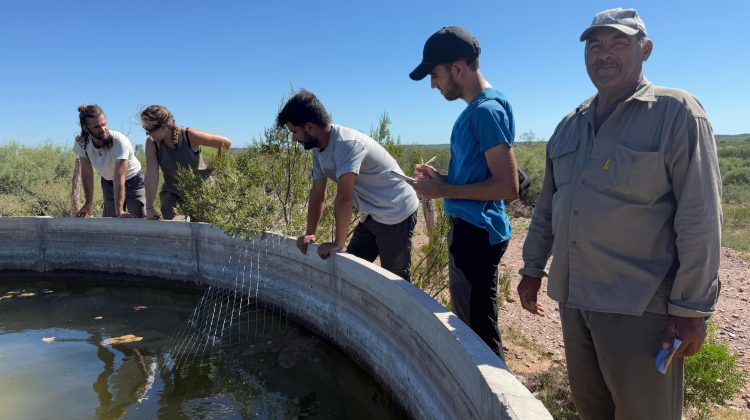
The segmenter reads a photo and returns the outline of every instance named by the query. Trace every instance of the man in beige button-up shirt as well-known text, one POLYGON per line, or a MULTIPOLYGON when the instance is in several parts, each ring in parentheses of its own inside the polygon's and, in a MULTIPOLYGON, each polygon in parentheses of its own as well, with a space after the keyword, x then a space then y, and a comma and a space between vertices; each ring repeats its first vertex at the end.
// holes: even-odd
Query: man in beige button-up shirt
POLYGON ((721 212, 720 201, 721 183, 713 133, 700 102, 684 91, 654 86, 642 74, 642 66, 652 52, 653 44, 647 37, 645 25, 634 9, 613 9, 599 13, 580 39, 586 42, 586 68, 598 92, 563 119, 548 143, 545 180, 523 250, 524 265, 518 290, 523 308, 541 315, 544 310, 536 301, 547 261, 551 254, 548 295, 559 302, 570 382, 577 409, 583 419, 616 418, 680 419, 683 403, 682 358, 698 351, 706 334, 705 318, 713 312, 719 290, 718 276, 721 212), (669 347, 677 337, 682 342, 666 375, 656 369, 654 355, 663 347, 669 347))

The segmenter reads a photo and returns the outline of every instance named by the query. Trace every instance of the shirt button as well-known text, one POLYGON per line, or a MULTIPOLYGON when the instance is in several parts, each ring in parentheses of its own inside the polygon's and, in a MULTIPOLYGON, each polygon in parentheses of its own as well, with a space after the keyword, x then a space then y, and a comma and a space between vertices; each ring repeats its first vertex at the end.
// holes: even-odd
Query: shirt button
POLYGON ((578 215, 578 210, 573 210, 573 215, 576 216, 578 215))
POLYGON ((581 185, 586 185, 586 180, 581 180, 581 185))
POLYGON ((572 240, 571 243, 572 246, 576 246, 577 244, 578 243, 574 240, 572 240))

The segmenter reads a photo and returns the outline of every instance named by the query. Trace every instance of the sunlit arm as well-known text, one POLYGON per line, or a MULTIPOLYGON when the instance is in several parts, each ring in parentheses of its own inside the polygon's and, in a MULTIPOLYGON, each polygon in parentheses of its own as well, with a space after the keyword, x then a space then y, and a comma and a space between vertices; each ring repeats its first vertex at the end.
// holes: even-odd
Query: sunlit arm
POLYGON ((146 140, 146 163, 145 184, 145 188, 146 210, 153 210, 160 175, 159 174, 160 169, 156 152, 156 147, 150 137, 146 140))
POLYGON ((123 212, 126 197, 125 180, 125 175, 128 164, 128 160, 124 159, 116 159, 113 181, 115 212, 117 216, 120 216, 123 212))
POLYGON ((306 235, 315 235, 325 206, 326 190, 326 184, 327 180, 325 178, 321 179, 314 179, 313 182, 308 201, 307 225, 306 230, 306 235))
POLYGON ((76 215, 78 217, 86 217, 92 215, 93 195, 93 168, 90 160, 86 157, 80 157, 81 177, 84 193, 85 201, 83 205, 76 215))
POLYGON ((348 234, 349 227, 351 222, 353 207, 354 184, 357 175, 354 173, 347 173, 338 178, 337 185, 337 194, 334 202, 335 216, 335 233, 334 244, 338 247, 343 248, 348 234))
POLYGON ((218 149, 218 154, 220 155, 222 150, 227 150, 231 148, 232 142, 229 138, 216 134, 210 133, 196 129, 190 128, 189 130, 191 145, 196 152, 199 146, 213 147, 218 149))
POLYGON ((518 186, 517 167, 513 151, 509 146, 502 144, 486 150, 485 156, 491 175, 488 179, 477 183, 460 185, 448 184, 446 178, 441 176, 420 178, 414 185, 415 191, 425 198, 448 198, 484 201, 514 199, 518 197, 518 186))

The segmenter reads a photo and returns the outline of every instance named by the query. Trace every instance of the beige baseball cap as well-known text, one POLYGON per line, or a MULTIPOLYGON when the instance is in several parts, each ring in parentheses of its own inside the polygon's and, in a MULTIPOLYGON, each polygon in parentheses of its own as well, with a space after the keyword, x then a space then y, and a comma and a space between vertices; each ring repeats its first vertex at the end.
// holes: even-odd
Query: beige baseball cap
POLYGON ((645 36, 647 36, 645 24, 635 9, 614 8, 600 12, 595 16, 591 24, 580 36, 580 41, 585 41, 592 32, 597 29, 603 27, 611 27, 631 36, 640 33, 645 36))

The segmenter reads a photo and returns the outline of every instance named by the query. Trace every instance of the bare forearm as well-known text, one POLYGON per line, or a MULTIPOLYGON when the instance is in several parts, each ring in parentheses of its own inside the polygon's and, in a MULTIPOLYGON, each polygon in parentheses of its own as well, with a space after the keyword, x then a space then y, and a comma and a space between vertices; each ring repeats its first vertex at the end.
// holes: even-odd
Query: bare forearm
POLYGON ((431 198, 447 198, 486 201, 517 198, 519 185, 517 174, 517 167, 513 153, 508 145, 500 145, 484 151, 490 177, 482 181, 470 184, 449 184, 446 176, 440 174, 428 165, 416 165, 414 170, 422 175, 412 185, 420 196, 431 198))
POLYGON ((85 205, 91 205, 93 201, 93 170, 89 163, 89 165, 81 164, 81 173, 82 183, 84 191, 85 201, 85 205))
POLYGON ((319 200, 321 201, 315 200, 316 201, 311 200, 308 204, 307 224, 306 233, 308 235, 315 235, 317 231, 324 207, 324 200, 319 200))
POLYGON ((349 228, 351 222, 353 205, 353 200, 345 198, 341 199, 337 195, 335 202, 335 234, 334 243, 338 246, 343 247, 347 237, 349 228))
POLYGON ((450 198, 464 199, 482 201, 514 199, 518 197, 518 186, 517 166, 513 151, 508 145, 502 144, 484 151, 484 153, 490 176, 485 180, 476 183, 464 185, 446 185, 445 197, 450 198))
POLYGON ((518 197, 518 184, 517 179, 510 181, 498 181, 491 178, 478 183, 461 185, 449 184, 444 184, 442 189, 443 197, 448 198, 484 201, 514 199, 518 197))
POLYGON ((221 149, 231 149, 232 141, 227 137, 220 135, 207 132, 193 128, 189 129, 191 142, 195 145, 218 148, 220 152, 221 149))
POLYGON ((158 187, 159 173, 159 169, 157 168, 152 169, 148 168, 146 172, 145 186, 145 190, 146 208, 151 210, 154 206, 156 191, 158 187))
POLYGON ((120 179, 116 177, 113 183, 115 209, 115 213, 118 217, 120 215, 124 206, 126 193, 125 188, 125 184, 124 179, 120 179))

